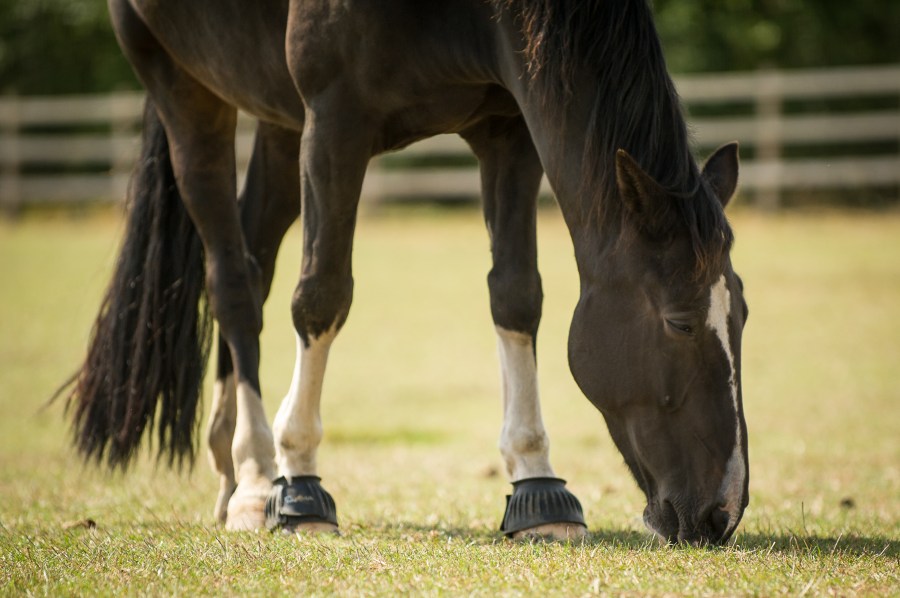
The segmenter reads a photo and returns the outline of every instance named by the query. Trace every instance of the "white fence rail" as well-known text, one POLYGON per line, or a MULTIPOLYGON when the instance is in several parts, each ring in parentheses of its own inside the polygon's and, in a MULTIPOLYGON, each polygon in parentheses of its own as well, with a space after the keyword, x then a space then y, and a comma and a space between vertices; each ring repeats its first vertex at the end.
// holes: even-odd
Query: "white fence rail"
MULTIPOLYGON (((900 65, 801 71, 705 74, 676 77, 676 85, 690 113, 723 106, 744 106, 724 117, 688 117, 697 145, 705 152, 719 144, 736 139, 754 155, 742 162, 741 189, 755 193, 761 203, 774 207, 785 190, 853 189, 873 186, 900 187, 900 65), (876 108, 834 111, 826 108, 795 111, 784 109, 789 102, 823 104, 829 101, 880 98, 876 108), (786 158, 784 148, 826 146, 843 150, 823 158, 786 158), (853 146, 880 144, 883 151, 854 156, 853 146)), ((0 98, 0 209, 13 210, 25 204, 122 199, 130 170, 138 150, 138 133, 143 97, 141 93, 129 92, 98 96, 0 98)), ((479 178, 476 167, 389 168, 385 159, 375 159, 371 165, 363 189, 364 198, 466 196, 479 194, 479 178)), ((414 144, 402 152, 413 157, 469 155, 469 149, 457 136, 443 135, 414 144)), ((236 149, 239 167, 245 168, 251 151, 254 127, 252 119, 241 117, 236 149)))

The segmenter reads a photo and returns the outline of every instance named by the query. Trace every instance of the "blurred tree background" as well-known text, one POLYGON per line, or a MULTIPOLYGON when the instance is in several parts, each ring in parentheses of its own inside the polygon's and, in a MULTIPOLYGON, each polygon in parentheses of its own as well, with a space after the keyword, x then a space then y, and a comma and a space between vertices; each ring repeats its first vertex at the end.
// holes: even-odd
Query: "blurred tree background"
POLYGON ((888 63, 900 61, 900 0, 654 0, 657 23, 671 70, 675 73, 758 69, 762 67, 783 68, 799 68, 888 63))
POLYGON ((120 50, 111 29, 105 0, 0 0, 0 93, 25 95, 103 92, 119 89, 137 88, 138 84, 120 50))
MULTIPOLYGON (((675 73, 728 70, 750 70, 764 67, 787 68, 900 62, 900 0, 654 0, 657 20, 671 70, 675 73)), ((95 92, 134 88, 138 85, 117 46, 109 24, 105 0, 0 0, 0 92, 24 95, 95 92)))

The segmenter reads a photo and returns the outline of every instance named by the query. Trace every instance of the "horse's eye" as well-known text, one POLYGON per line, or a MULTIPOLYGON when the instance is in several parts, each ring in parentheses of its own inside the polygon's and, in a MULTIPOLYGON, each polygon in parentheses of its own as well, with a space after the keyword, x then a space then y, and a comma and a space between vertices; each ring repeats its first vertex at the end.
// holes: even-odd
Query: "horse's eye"
POLYGON ((694 335, 694 330, 691 324, 687 322, 681 321, 676 320, 666 319, 666 322, 670 328, 677 332, 681 334, 692 336, 694 335))

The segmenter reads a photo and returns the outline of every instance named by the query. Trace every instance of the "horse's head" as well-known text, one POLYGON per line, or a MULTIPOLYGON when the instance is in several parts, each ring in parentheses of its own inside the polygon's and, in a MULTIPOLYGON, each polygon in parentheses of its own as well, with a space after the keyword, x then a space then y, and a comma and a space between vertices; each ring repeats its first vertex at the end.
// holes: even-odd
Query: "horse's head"
POLYGON ((624 208, 620 238, 604 252, 594 277, 583 277, 581 297, 574 315, 569 338, 569 362, 576 382, 603 414, 613 439, 647 499, 644 523, 667 542, 724 543, 736 528, 748 502, 747 438, 741 395, 741 334, 747 315, 740 278, 733 271, 729 256, 731 234, 722 211, 737 183, 737 146, 733 143, 718 150, 705 165, 697 191, 689 197, 672 197, 623 150, 616 155, 617 185, 624 208))

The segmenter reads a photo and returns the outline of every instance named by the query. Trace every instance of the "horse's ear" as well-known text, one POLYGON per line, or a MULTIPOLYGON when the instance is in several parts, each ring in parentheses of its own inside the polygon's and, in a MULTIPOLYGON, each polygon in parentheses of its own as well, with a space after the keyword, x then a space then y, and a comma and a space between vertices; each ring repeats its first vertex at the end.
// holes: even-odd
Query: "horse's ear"
POLYGON ((712 188, 723 207, 727 206, 737 186, 739 165, 737 142, 731 142, 720 147, 709 157, 703 168, 702 173, 712 188))
POLYGON ((653 236, 661 236, 670 228, 672 213, 671 199, 665 189, 643 170, 631 155, 622 148, 616 151, 616 170, 617 184, 621 199, 629 214, 643 231, 653 236))

